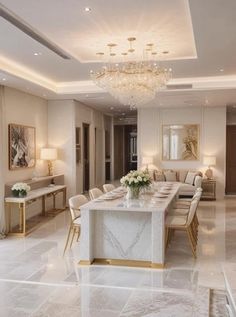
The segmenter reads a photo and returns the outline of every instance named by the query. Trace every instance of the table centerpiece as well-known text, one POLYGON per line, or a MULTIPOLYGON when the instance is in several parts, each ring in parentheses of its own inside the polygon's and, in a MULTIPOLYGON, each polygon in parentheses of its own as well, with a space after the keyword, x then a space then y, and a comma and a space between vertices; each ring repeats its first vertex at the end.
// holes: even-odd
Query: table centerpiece
POLYGON ((130 171, 127 175, 122 177, 120 181, 122 185, 128 189, 127 198, 130 199, 138 199, 140 194, 140 191, 141 189, 149 187, 151 184, 151 178, 148 172, 149 171, 130 171))

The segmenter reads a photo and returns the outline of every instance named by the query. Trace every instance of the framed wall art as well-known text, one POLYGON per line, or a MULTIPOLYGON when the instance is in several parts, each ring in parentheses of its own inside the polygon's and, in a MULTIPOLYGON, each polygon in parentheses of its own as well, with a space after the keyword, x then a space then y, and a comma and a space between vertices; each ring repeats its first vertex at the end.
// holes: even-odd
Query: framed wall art
POLYGON ((13 170, 25 168, 31 168, 35 166, 36 162, 36 147, 35 128, 33 127, 16 124, 9 124, 9 163, 9 170, 13 170))
POLYGON ((162 142, 162 160, 189 160, 187 161, 199 160, 199 141, 200 129, 198 124, 190 124, 178 125, 172 124, 174 125, 163 125, 162 142))

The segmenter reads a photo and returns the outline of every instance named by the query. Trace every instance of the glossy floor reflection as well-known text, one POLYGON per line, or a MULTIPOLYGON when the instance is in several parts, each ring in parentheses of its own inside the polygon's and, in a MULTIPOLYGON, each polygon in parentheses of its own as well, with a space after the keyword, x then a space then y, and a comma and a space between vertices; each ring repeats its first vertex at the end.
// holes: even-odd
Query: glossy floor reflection
POLYGON ((198 251, 198 257, 196 261, 191 257, 191 251, 184 233, 176 233, 167 251, 166 270, 98 266, 84 267, 78 267, 79 253, 79 243, 75 243, 72 249, 66 253, 64 259, 62 255, 69 221, 68 213, 64 212, 25 238, 8 238, 0 241, 0 316, 6 317, 37 316, 78 316, 123 316, 145 316, 152 317, 179 316, 183 317, 198 316, 208 316, 209 296, 209 288, 224 289, 224 281, 221 267, 223 263, 236 262, 236 198, 229 198, 222 201, 212 202, 201 202, 198 213, 200 222, 198 251))

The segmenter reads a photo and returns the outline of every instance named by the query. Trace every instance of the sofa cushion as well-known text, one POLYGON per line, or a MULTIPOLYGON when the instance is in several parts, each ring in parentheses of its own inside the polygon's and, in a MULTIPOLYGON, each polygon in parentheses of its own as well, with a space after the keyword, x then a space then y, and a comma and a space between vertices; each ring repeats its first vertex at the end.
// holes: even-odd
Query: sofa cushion
POLYGON ((186 170, 179 170, 178 175, 178 180, 183 183, 185 182, 186 177, 188 173, 188 171, 186 170))
POLYGON ((186 194, 191 195, 195 193, 196 188, 192 185, 184 183, 181 183, 180 190, 179 188, 179 193, 180 195, 184 195, 186 194))
POLYGON ((164 174, 160 171, 154 171, 154 180, 158 182, 162 182, 165 181, 165 177, 164 174))
POLYGON ((193 185, 194 183, 195 178, 197 174, 196 172, 188 172, 184 182, 187 184, 193 185))
POLYGON ((176 172, 172 171, 166 171, 165 173, 164 171, 165 180, 171 182, 176 182, 177 180, 176 172))

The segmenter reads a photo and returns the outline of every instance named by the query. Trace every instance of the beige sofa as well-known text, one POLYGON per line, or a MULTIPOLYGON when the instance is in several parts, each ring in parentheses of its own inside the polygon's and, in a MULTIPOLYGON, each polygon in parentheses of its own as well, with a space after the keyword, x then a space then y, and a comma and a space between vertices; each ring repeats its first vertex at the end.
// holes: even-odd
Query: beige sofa
POLYGON ((180 182, 181 184, 179 195, 184 196, 193 196, 195 192, 198 187, 201 187, 202 183, 202 174, 200 171, 186 170, 176 170, 170 169, 172 170, 161 170, 163 171, 157 170, 153 171, 153 177, 154 181, 159 182, 171 181, 172 182, 180 182))

